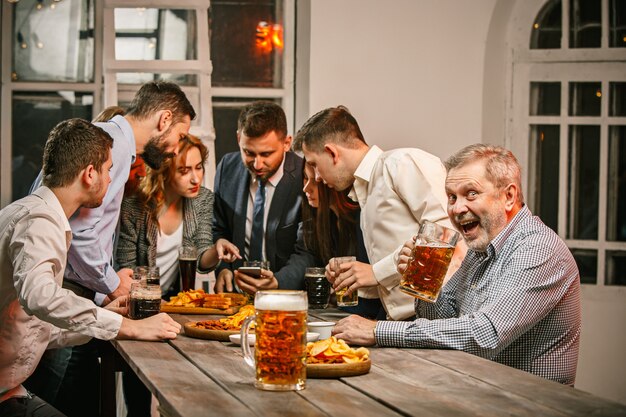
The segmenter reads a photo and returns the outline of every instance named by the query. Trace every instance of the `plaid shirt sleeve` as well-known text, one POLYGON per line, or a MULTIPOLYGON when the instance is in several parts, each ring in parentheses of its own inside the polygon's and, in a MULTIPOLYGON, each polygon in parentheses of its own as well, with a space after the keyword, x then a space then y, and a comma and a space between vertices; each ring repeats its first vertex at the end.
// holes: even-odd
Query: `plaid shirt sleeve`
MULTIPOLYGON (((532 361, 546 355, 553 355, 552 363, 562 362, 563 351, 568 350, 573 356, 574 375, 580 327, 580 308, 578 271, 571 255, 562 241, 535 218, 526 209, 514 223, 509 225, 494 240, 486 253, 469 252, 461 267, 446 286, 436 303, 416 302, 417 319, 412 322, 378 322, 375 331, 377 343, 382 346, 455 349, 464 351, 533 372, 532 361)), ((563 382, 568 383, 568 378, 553 378, 563 382)))

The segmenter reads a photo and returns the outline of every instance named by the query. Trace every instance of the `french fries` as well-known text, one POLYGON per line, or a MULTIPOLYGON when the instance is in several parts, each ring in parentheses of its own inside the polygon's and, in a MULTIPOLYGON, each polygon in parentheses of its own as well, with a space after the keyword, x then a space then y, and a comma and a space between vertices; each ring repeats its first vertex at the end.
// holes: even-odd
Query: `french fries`
POLYGON ((199 328, 213 330, 227 330, 236 331, 240 330, 243 322, 247 317, 253 315, 255 311, 253 305, 246 305, 241 307, 238 313, 218 320, 208 320, 194 323, 193 326, 199 328))
POLYGON ((316 342, 309 342, 306 347, 307 351, 307 363, 312 364, 354 363, 367 361, 369 358, 369 350, 363 347, 355 349, 350 347, 344 340, 331 336, 330 338, 321 340, 316 342))
POLYGON ((177 296, 170 297, 170 301, 165 303, 166 305, 188 307, 200 307, 222 309, 227 309, 231 307, 245 305, 247 302, 247 297, 242 294, 231 293, 209 294, 206 293, 201 289, 182 292, 179 292, 177 296))

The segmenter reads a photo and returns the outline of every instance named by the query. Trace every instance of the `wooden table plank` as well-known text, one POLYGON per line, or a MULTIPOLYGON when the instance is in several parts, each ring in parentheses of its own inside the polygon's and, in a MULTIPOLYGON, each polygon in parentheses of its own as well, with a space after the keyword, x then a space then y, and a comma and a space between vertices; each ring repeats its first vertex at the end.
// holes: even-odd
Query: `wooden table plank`
MULTIPOLYGON (((389 377, 408 385, 412 389, 416 389, 425 396, 428 403, 437 402, 444 404, 452 403, 457 410, 448 415, 467 415, 500 416, 504 410, 513 415, 520 416, 564 416, 561 412, 537 403, 529 399, 515 394, 456 371, 422 359, 403 350, 395 349, 371 349, 372 361, 376 368, 385 371, 389 377)), ((415 397, 414 401, 419 404, 424 399, 415 397)))
POLYGON ((254 415, 242 403, 223 390, 212 380, 186 359, 168 343, 128 341, 113 342, 118 351, 136 373, 143 382, 157 398, 160 404, 160 408, 169 416, 180 417, 205 417, 209 411, 217 415, 248 416, 254 415))
POLYGON ((570 416, 626 416, 626 406, 567 386, 535 376, 523 371, 502 365, 489 360, 457 351, 429 349, 405 349, 408 354, 436 363, 442 366, 470 376, 474 378, 556 410, 570 416))
POLYGON ((348 377, 350 378, 332 379, 307 379, 307 389, 297 393, 302 396, 329 415, 336 416, 351 416, 355 415, 364 416, 401 416, 402 414, 397 412, 347 384, 346 381, 349 381, 356 377, 348 377))
POLYGON ((309 321, 315 321, 311 319, 313 318, 317 321, 329 321, 336 322, 343 318, 348 317, 350 314, 336 308, 328 308, 326 309, 312 309, 308 310, 309 321))
POLYGON ((217 383, 221 388, 235 397, 259 416, 325 416, 326 414, 293 391, 283 392, 274 392, 258 390, 254 386, 254 371, 246 365, 240 353, 240 349, 234 345, 228 346, 220 342, 189 338, 185 336, 180 336, 169 343, 174 346, 191 362, 217 383))

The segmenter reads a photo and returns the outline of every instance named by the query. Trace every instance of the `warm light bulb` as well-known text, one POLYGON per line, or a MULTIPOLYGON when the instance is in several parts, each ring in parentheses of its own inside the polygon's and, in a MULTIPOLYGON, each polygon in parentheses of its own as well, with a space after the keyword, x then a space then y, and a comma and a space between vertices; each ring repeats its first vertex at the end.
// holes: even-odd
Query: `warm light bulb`
POLYGON ((596 95, 599 99, 602 95, 602 94, 601 90, 598 90, 596 91, 596 95))
POLYGON ((38 0, 36 7, 37 10, 42 10, 43 8, 43 0, 38 0))
POLYGON ((50 4, 50 9, 54 10, 56 8, 56 4, 55 3, 51 3, 53 4, 50 4))
POLYGON ((20 46, 22 49, 26 49, 28 46, 29 45, 25 42, 22 42, 20 45, 20 46))
POLYGON ((536 23, 533 25, 534 29, 538 29, 539 28, 539 24, 537 23, 536 23))

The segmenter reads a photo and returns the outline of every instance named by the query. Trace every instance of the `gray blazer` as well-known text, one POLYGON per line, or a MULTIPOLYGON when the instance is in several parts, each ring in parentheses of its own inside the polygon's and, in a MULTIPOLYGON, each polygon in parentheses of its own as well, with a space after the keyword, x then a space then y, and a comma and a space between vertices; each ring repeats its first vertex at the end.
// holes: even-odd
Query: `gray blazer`
MULTIPOLYGON (((292 152, 287 152, 283 167, 284 173, 274 193, 268 215, 265 238, 265 248, 267 258, 281 289, 304 289, 304 275, 306 267, 315 265, 315 257, 304 248, 301 226, 302 177, 303 159, 292 152)), ((217 167, 214 190, 215 194, 213 235, 215 240, 222 238, 227 239, 237 246, 243 256, 245 247, 245 229, 250 177, 252 177, 244 165, 238 151, 224 156, 217 167)), ((240 259, 229 265, 219 265, 217 272, 224 268, 238 269, 243 263, 240 259)))
MULTIPOLYGON (((131 268, 144 265, 151 266, 156 265, 156 248, 158 233, 158 225, 145 210, 141 199, 136 196, 123 198, 121 209, 119 237, 116 254, 116 263, 118 268, 131 268)), ((198 196, 191 199, 183 198, 183 245, 194 245, 198 251, 198 258, 213 244, 212 230, 214 194, 209 190, 201 186, 198 196)), ((199 272, 209 272, 201 270, 199 272)))

